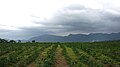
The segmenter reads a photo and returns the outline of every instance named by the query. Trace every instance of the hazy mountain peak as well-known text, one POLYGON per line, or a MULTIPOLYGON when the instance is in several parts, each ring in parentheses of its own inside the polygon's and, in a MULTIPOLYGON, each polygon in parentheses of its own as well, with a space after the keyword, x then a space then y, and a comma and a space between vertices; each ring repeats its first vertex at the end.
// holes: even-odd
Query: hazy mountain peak
POLYGON ((62 42, 82 42, 95 41, 99 41, 112 40, 119 40, 120 38, 120 33, 109 33, 111 34, 105 33, 90 33, 89 35, 83 34, 69 34, 69 35, 64 37, 62 36, 51 35, 47 34, 48 35, 43 35, 31 38, 31 39, 28 40, 32 41, 30 40, 35 40, 39 42, 59 42, 57 41, 62 42))

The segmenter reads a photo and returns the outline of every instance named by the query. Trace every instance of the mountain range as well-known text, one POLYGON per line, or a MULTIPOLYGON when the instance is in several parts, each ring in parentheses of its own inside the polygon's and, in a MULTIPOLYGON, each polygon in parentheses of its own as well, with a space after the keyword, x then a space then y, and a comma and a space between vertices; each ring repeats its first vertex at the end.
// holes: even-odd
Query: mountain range
POLYGON ((70 34, 67 36, 63 36, 49 35, 43 35, 30 38, 29 41, 35 40, 37 42, 89 42, 98 41, 102 41, 115 40, 120 40, 120 32, 118 33, 108 33, 110 34, 106 33, 97 33, 83 34, 70 34))

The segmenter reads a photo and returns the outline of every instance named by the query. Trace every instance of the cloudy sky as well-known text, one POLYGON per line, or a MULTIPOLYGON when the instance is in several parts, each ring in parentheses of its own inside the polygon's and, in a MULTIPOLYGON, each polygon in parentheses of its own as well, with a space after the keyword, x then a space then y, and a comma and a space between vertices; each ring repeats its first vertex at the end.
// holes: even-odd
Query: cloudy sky
POLYGON ((63 35, 74 34, 79 34, 98 33, 105 33, 120 32, 120 0, 0 0, 0 36, 1 38, 14 39, 28 39, 32 37, 47 34, 58 35, 65 36, 63 35))

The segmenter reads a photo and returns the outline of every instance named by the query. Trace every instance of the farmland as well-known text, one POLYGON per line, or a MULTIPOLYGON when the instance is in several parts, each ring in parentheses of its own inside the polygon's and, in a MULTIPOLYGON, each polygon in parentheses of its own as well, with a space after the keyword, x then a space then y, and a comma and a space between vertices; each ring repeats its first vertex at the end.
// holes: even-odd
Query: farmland
POLYGON ((107 41, 105 42, 74 42, 58 43, 60 42, 53 43, 49 42, 33 43, 0 43, 0 67, 120 67, 120 41, 107 41))

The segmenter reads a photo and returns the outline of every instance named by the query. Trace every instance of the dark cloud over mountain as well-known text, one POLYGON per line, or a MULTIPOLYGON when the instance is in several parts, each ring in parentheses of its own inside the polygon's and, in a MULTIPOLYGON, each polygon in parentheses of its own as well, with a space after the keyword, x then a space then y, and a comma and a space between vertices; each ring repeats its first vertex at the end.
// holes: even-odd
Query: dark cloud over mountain
POLYGON ((119 31, 120 23, 120 14, 116 14, 112 12, 98 9, 94 9, 86 8, 82 6, 78 6, 79 5, 75 6, 72 6, 64 8, 56 13, 53 18, 43 23, 41 23, 47 27, 44 27, 51 31, 53 31, 57 33, 63 32, 66 33, 64 32, 68 33, 67 32, 79 33, 83 33, 98 32, 104 32, 108 33, 113 32, 119 32, 120 30, 119 31), (57 30, 61 30, 59 32, 55 31, 57 30))
MULTIPOLYGON (((47 19, 43 21, 36 21, 35 19, 33 23, 38 25, 39 26, 29 27, 19 27, 20 30, 16 31, 15 30, 13 31, 9 31, 7 32, 8 34, 12 32, 13 33, 17 33, 20 35, 26 36, 24 37, 21 36, 20 38, 25 38, 30 36, 30 37, 39 35, 48 34, 63 35, 67 35, 73 33, 79 34, 80 33, 100 33, 98 32, 103 33, 101 32, 107 33, 116 32, 120 32, 120 13, 117 13, 105 10, 99 9, 86 8, 86 7, 79 5, 71 5, 73 6, 69 6, 62 9, 56 12, 51 19, 47 19)), ((12 36, 17 37, 16 35, 12 34, 12 36)), ((1 36, 4 33, 0 33, 1 36)), ((115 11, 114 9, 113 11, 115 11)), ((2 31, 1 29, 0 31, 2 31)))

